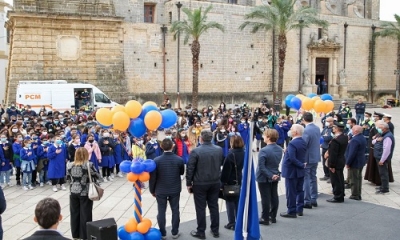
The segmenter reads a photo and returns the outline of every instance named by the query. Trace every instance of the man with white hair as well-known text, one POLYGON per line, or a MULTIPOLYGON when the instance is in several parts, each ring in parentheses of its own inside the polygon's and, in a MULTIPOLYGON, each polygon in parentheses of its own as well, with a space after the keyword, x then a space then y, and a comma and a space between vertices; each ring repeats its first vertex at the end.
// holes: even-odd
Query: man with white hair
POLYGON ((380 177, 382 183, 379 190, 375 194, 384 194, 389 192, 389 172, 388 165, 390 164, 392 157, 395 144, 395 140, 392 132, 390 132, 388 123, 380 122, 377 126, 377 131, 382 135, 371 142, 374 144, 374 156, 378 164, 378 168, 380 177))
POLYGON ((303 188, 306 164, 305 159, 307 150, 306 143, 302 137, 304 130, 303 126, 297 124, 293 124, 287 135, 292 138, 285 152, 282 165, 282 177, 286 178, 285 181, 287 204, 287 212, 281 213, 280 216, 287 218, 297 218, 297 215, 303 216, 304 196, 304 192, 303 188))

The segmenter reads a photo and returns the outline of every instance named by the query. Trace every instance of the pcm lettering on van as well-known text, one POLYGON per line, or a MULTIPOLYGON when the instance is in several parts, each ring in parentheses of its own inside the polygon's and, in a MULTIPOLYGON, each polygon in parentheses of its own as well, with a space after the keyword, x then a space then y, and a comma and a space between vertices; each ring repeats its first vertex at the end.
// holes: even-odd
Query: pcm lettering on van
POLYGON ((41 94, 25 94, 25 99, 28 100, 40 100, 41 98, 41 94))

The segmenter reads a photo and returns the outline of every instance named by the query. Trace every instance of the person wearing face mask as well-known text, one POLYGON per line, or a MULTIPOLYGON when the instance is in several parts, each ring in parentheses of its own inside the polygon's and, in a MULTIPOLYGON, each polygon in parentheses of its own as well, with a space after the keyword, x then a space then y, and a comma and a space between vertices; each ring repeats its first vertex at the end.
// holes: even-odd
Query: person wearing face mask
POLYGON ((12 171, 12 167, 11 163, 13 158, 13 151, 11 143, 10 144, 7 140, 7 136, 5 134, 1 134, 0 137, 0 161, 0 180, 1 188, 8 186, 10 187, 14 185, 10 182, 10 176, 12 171))
POLYGON ((46 140, 48 139, 42 139, 41 143, 37 148, 37 154, 36 154, 38 161, 37 167, 36 170, 38 174, 39 172, 39 181, 40 187, 43 187, 45 183, 45 182, 47 182, 48 160, 47 155, 48 146, 51 144, 46 140))
POLYGON ((222 125, 218 127, 215 133, 215 138, 214 136, 215 144, 223 149, 223 157, 225 158, 228 153, 229 148, 228 137, 228 133, 224 125, 222 125))
POLYGON ((327 202, 334 203, 340 203, 344 202, 344 196, 345 192, 344 185, 344 179, 343 170, 345 166, 345 152, 347 148, 348 142, 348 137, 344 133, 344 125, 337 122, 333 126, 332 130, 335 136, 330 143, 328 150, 325 156, 327 159, 327 165, 330 171, 330 178, 334 196, 332 199, 328 199, 327 202))
MULTIPOLYGON (((113 139, 115 144, 114 151, 114 155, 115 163, 116 173, 118 177, 122 178, 123 176, 122 172, 120 172, 119 166, 120 164, 123 160, 123 156, 124 148, 123 143, 121 140, 120 135, 118 132, 114 132, 113 135, 113 139)), ((114 174, 112 172, 111 174, 111 178, 114 178, 114 174)))
POLYGON ((23 137, 21 134, 17 134, 14 142, 12 146, 13 151, 14 155, 13 157, 14 165, 16 169, 16 182, 17 186, 20 186, 21 184, 20 179, 22 179, 23 175, 22 171, 21 170, 21 163, 20 154, 21 150, 23 147, 23 137))
POLYGON ((351 118, 352 116, 351 108, 349 107, 347 102, 346 101, 342 101, 342 105, 339 108, 338 115, 339 113, 343 120, 343 121, 347 122, 347 119, 351 118))
POLYGON ((23 190, 27 191, 28 190, 32 190, 33 186, 31 185, 32 179, 32 173, 34 169, 35 171, 35 167, 37 164, 36 159, 36 155, 35 155, 33 150, 31 147, 31 140, 25 140, 24 143, 24 147, 20 150, 21 166, 21 170, 23 173, 23 190))
POLYGON ((186 131, 183 130, 185 129, 179 129, 175 139, 176 150, 176 154, 183 159, 184 163, 186 164, 188 160, 190 151, 189 149, 190 145, 189 147, 186 143, 188 142, 187 139, 186 131))
POLYGON ((323 165, 324 177, 320 178, 319 180, 323 181, 327 181, 327 183, 330 183, 329 170, 325 163, 327 159, 324 157, 326 152, 328 151, 330 141, 332 140, 334 135, 332 132, 333 123, 334 123, 333 117, 327 117, 325 121, 325 125, 322 131, 321 132, 321 140, 320 140, 322 151, 321 158, 322 156, 323 165))
POLYGON ((242 116, 241 121, 238 125, 238 131, 244 142, 247 142, 248 137, 248 133, 249 123, 247 122, 245 117, 243 117, 242 116))
POLYGON ((10 119, 12 117, 10 116, 15 116, 16 118, 16 116, 21 114, 20 111, 16 108, 15 104, 12 104, 6 111, 8 116, 9 116, 10 119))
POLYGON ((256 148, 257 152, 259 151, 262 138, 262 135, 266 126, 267 125, 263 122, 262 117, 258 117, 258 119, 256 123, 254 125, 254 129, 256 144, 256 148))
POLYGON ((154 159, 162 154, 162 152, 160 148, 160 146, 157 140, 157 132, 152 132, 151 135, 151 140, 145 144, 145 154, 147 159, 154 159))
MULTIPOLYGON (((175 154, 177 154, 177 149, 176 144, 175 137, 173 137, 173 135, 172 131, 168 129, 169 130, 165 130, 165 138, 171 139, 172 140, 174 145, 172 151, 175 154)), ((162 148, 161 149, 163 152, 162 148)))
POLYGON ((68 156, 69 162, 73 162, 75 158, 75 150, 79 148, 81 143, 80 142, 80 136, 76 134, 75 133, 72 137, 72 141, 71 142, 68 146, 67 152, 68 150, 68 156))
POLYGON ((54 134, 56 131, 56 126, 53 120, 53 117, 48 117, 45 126, 48 132, 54 134))
POLYGON ((368 142, 369 134, 369 133, 372 128, 374 124, 374 122, 372 118, 371 120, 372 114, 368 112, 365 112, 364 116, 364 120, 360 125, 362 126, 363 130, 362 134, 366 139, 368 142))
POLYGON ((145 145, 143 139, 141 138, 133 138, 132 151, 132 156, 133 160, 140 159, 138 158, 145 159, 146 159, 145 149, 145 145))
POLYGON ((58 134, 54 139, 54 144, 50 145, 48 148, 48 152, 47 156, 49 160, 48 173, 48 179, 50 179, 53 187, 53 191, 56 192, 58 191, 57 184, 59 184, 60 188, 65 191, 66 189, 65 184, 64 186, 65 181, 66 167, 66 163, 68 156, 65 146, 64 146, 60 136, 58 134))
POLYGON ((115 142, 112 137, 108 131, 104 131, 103 133, 103 137, 99 141, 99 146, 101 151, 102 159, 101 165, 102 167, 102 174, 104 182, 110 181, 114 181, 111 177, 111 173, 114 167, 115 163, 114 154, 115 142))
POLYGON ((348 137, 349 141, 350 141, 353 135, 352 130, 352 129, 356 124, 357 126, 356 121, 357 123, 356 119, 352 118, 349 118, 347 121, 345 131, 345 133, 348 137))
POLYGON ((89 159, 90 161, 93 165, 96 170, 99 171, 99 163, 101 163, 101 158, 102 160, 101 152, 98 143, 96 142, 93 134, 89 134, 87 140, 87 141, 84 146, 87 150, 89 154, 89 159))

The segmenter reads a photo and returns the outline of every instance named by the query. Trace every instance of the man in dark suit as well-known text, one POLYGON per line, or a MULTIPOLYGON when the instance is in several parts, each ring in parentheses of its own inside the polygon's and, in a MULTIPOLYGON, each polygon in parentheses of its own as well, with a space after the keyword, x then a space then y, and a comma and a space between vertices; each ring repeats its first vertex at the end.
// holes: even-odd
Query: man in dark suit
POLYGON ((309 112, 303 113, 303 122, 306 126, 303 133, 302 138, 306 142, 306 146, 307 150, 305 159, 307 164, 305 169, 304 186, 304 208, 308 208, 317 207, 318 190, 317 179, 317 170, 318 164, 320 160, 320 139, 321 135, 320 132, 320 128, 313 123, 313 115, 309 112))
POLYGON ((286 178, 285 182, 287 203, 287 212, 281 213, 279 216, 289 218, 295 218, 298 216, 296 215, 303 216, 304 195, 304 191, 303 189, 305 170, 306 165, 305 158, 307 150, 305 141, 302 138, 304 127, 298 124, 293 124, 287 135, 292 138, 285 152, 285 153, 282 165, 282 177, 286 178))
POLYGON ((182 158, 173 153, 174 144, 170 138, 165 138, 161 144, 161 148, 165 151, 162 155, 154 159, 157 167, 156 170, 151 173, 150 183, 149 185, 151 194, 156 198, 158 206, 158 212, 157 219, 162 237, 166 237, 166 214, 167 202, 169 202, 172 213, 172 228, 171 230, 172 238, 175 239, 179 237, 179 227, 180 221, 179 204, 181 188, 181 180, 180 176, 184 174, 184 162, 182 158))
POLYGON ((46 198, 42 200, 36 205, 34 221, 38 223, 41 229, 36 231, 34 234, 24 240, 68 240, 68 238, 63 237, 61 233, 57 231, 58 224, 62 220, 61 209, 60 205, 58 201, 52 198, 46 198))
POLYGON ((330 143, 327 153, 328 161, 328 167, 330 171, 330 175, 331 183, 333 190, 334 197, 326 201, 334 203, 339 203, 344 202, 344 179, 343 170, 345 166, 345 159, 344 155, 348 144, 348 137, 343 133, 344 129, 344 124, 336 122, 332 129, 335 136, 330 143))
MULTIPOLYGON (((3 234, 2 221, 1 214, 3 214, 6 209, 6 200, 4 194, 4 193, 1 187, 0 188, 0 239, 3 239, 3 234)), ((0 151, 3 151, 3 149, 0 149, 0 151)))
POLYGON ((362 170, 365 164, 365 151, 367 142, 364 136, 362 135, 363 129, 360 125, 355 125, 352 129, 352 137, 348 144, 347 149, 345 155, 346 163, 346 167, 350 173, 351 181, 352 185, 351 186, 351 190, 352 194, 348 199, 361 200, 361 192, 362 174, 362 170))
POLYGON ((201 239, 206 239, 205 233, 206 225, 206 206, 208 205, 210 211, 211 225, 211 233, 215 238, 219 237, 219 216, 218 199, 220 187, 220 170, 224 159, 222 148, 211 143, 213 137, 213 133, 209 129, 201 130, 200 141, 201 145, 190 152, 189 159, 187 164, 186 179, 187 188, 189 193, 193 193, 196 212, 197 224, 197 231, 193 231, 189 234, 193 237, 201 239))

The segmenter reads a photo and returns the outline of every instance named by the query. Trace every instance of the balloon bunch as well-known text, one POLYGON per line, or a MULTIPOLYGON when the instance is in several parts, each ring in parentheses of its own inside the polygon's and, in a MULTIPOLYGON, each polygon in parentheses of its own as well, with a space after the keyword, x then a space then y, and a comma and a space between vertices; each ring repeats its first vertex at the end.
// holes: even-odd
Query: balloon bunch
POLYGON ((147 160, 138 159, 133 161, 126 160, 121 162, 120 167, 121 172, 127 173, 127 180, 134 183, 134 216, 128 220, 128 221, 125 225, 118 228, 118 237, 122 240, 157 240, 161 239, 161 232, 155 228, 151 228, 152 224, 151 220, 146 218, 142 218, 142 212, 141 183, 150 180, 150 173, 156 169, 156 163, 152 160, 149 159, 147 160))
POLYGON ((132 100, 126 103, 125 106, 121 105, 115 105, 112 109, 104 108, 99 109, 96 113, 96 119, 103 128, 112 128, 116 130, 123 131, 127 130, 135 137, 141 137, 145 134, 147 130, 153 131, 158 129, 159 127, 166 128, 172 127, 176 122, 178 117, 174 111, 169 109, 160 112, 155 103, 150 101, 143 104, 143 107, 138 101, 132 100))
POLYGON ((291 94, 286 97, 285 102, 286 106, 287 106, 296 110, 303 109, 307 111, 309 111, 313 110, 318 113, 327 113, 331 112, 334 108, 334 103, 332 102, 333 98, 330 94, 324 94, 320 96, 322 97, 317 96, 317 94, 312 93, 307 96, 300 94, 295 95, 291 94))

